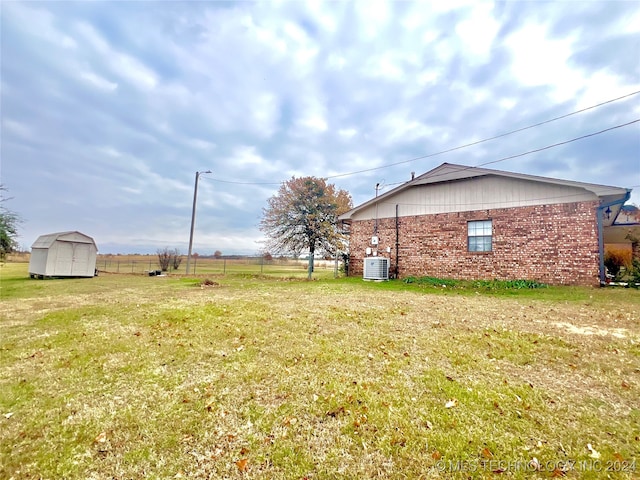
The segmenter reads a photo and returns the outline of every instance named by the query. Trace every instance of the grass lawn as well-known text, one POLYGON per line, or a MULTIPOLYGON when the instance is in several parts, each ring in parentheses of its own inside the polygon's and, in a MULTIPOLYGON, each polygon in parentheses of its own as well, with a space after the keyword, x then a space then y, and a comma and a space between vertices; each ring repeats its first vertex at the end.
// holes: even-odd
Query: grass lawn
POLYGON ((215 285, 200 286, 204 278, 107 274, 91 279, 29 280, 26 264, 5 264, 0 269, 0 479, 272 478, 276 479, 457 478, 640 478, 640 291, 627 289, 555 288, 528 290, 495 290, 327 278, 308 280, 246 275, 209 276, 215 285))

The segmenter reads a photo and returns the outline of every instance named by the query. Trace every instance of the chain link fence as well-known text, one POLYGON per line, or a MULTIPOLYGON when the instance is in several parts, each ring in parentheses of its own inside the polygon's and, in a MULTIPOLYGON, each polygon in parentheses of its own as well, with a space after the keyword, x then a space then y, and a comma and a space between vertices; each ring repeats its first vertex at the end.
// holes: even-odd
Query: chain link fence
MULTIPOLYGON (((276 259, 268 260, 263 257, 248 257, 228 259, 224 258, 213 258, 191 257, 190 274, 195 275, 218 274, 254 274, 277 275, 306 275, 308 266, 308 260, 276 259)), ((161 270, 157 256, 128 256, 98 255, 96 262, 96 268, 98 272, 127 274, 155 274, 161 270)), ((314 271, 318 273, 332 273, 337 276, 341 266, 334 260, 315 260, 314 265, 314 271)), ((186 274, 186 257, 176 269, 172 263, 164 274, 186 274)))

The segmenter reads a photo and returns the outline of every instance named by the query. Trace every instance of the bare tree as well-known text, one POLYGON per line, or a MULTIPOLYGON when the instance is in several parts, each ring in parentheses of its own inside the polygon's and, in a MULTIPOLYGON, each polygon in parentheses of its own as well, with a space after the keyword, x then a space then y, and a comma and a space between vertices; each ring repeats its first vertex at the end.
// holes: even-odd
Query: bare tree
POLYGON ((157 252, 158 257, 159 265, 162 271, 165 272, 168 270, 172 260, 173 255, 173 251, 171 251, 167 246, 163 249, 158 249, 157 252))
POLYGON ((176 270, 178 269, 182 261, 182 257, 180 251, 176 248, 175 248, 172 253, 172 257, 171 261, 173 266, 173 269, 176 270))
POLYGON ((213 255, 215 259, 221 259, 222 257, 222 252, 220 250, 216 250, 213 255))

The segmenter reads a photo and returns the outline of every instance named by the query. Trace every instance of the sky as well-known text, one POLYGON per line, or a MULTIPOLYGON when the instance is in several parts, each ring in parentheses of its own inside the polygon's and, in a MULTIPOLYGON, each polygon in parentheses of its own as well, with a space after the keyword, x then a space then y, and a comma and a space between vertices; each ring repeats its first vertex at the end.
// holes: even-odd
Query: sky
POLYGON ((612 130, 542 151, 490 164, 489 168, 634 189, 630 202, 640 205, 640 122, 613 128, 640 119, 640 71, 640 1, 483 2, 479 1, 382 2, 370 1, 179 2, 125 1, 99 2, 16 2, 0 1, 0 120, 0 179, 10 198, 3 205, 22 216, 19 244, 27 250, 39 235, 75 229, 93 237, 101 253, 153 253, 167 246, 187 253, 196 171, 213 171, 200 175, 193 251, 202 254, 256 254, 264 250, 259 225, 268 198, 276 194, 281 182, 300 176, 320 177, 351 193, 355 206, 375 196, 376 183, 382 192, 446 162, 475 166, 605 130, 612 130), (444 154, 434 154, 623 97, 618 100, 537 127, 444 154))

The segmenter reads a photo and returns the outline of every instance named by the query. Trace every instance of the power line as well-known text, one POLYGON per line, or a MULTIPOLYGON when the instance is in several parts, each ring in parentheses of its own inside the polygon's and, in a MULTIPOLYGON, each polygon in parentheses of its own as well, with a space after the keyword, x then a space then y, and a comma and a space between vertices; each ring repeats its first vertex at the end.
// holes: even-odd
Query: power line
POLYGON ((473 142, 437 152, 393 163, 352 172, 330 176, 325 178, 337 178, 377 170, 411 162, 440 155, 465 148, 496 139, 549 123, 595 108, 638 94, 640 91, 636 91, 629 94, 619 97, 579 110, 535 124, 507 132, 491 137, 473 142))
MULTIPOLYGON (((527 126, 480 140, 430 154, 424 155, 401 161, 361 170, 324 177, 326 179, 339 178, 382 169, 440 155, 504 137, 565 118, 639 94, 640 90, 612 99, 566 114, 527 126)), ((533 153, 574 141, 580 139, 599 134, 618 127, 629 125, 625 124, 615 127, 557 144, 522 154, 482 164, 477 166, 486 165, 525 155, 529 153, 533 153)), ((283 182, 251 182, 233 181, 210 178, 211 180, 222 183, 241 185, 279 185, 283 182)))
POLYGON ((208 179, 219 183, 233 184, 240 185, 279 185, 283 183, 284 182, 245 182, 235 181, 223 180, 210 177, 208 179))
POLYGON ((575 141, 580 140, 601 134, 609 131, 627 126, 635 123, 640 122, 640 119, 636 119, 626 123, 621 124, 596 132, 588 134, 565 141, 557 143, 522 153, 506 157, 496 160, 483 163, 476 166, 477 167, 483 166, 500 162, 527 155, 570 143, 575 141))
MULTIPOLYGON (((459 171, 485 166, 524 156, 546 150, 605 133, 610 131, 640 122, 639 118, 626 123, 617 125, 595 132, 587 134, 567 140, 517 154, 486 162, 473 166, 467 166, 459 171)), ((279 185, 283 182, 238 182, 213 179, 212 180, 223 183, 250 185, 279 185)), ((341 177, 379 169, 387 167, 382 166, 344 174, 324 177, 325 179, 341 177)), ((434 178, 438 176, 445 175, 445 172, 439 175, 435 175, 429 178, 434 178)), ((389 165, 387 166, 391 166, 403 163, 407 163, 407 161, 389 165)), ((424 158, 438 154, 431 154, 420 158, 424 158)), ((400 184, 405 182, 387 184, 390 185, 400 184)), ((457 149, 464 147, 455 147, 457 149)))
MULTIPOLYGON (((518 154, 513 155, 496 160, 489 161, 472 166, 467 166, 456 171, 461 172, 466 170, 485 166, 535 153, 570 143, 604 133, 616 129, 640 122, 640 119, 636 119, 626 123, 621 124, 596 132, 595 132, 571 139, 518 154)), ((436 178, 440 176, 450 175, 449 172, 447 172, 430 176, 429 178, 436 178)), ((398 185, 406 183, 405 181, 387 184, 390 185, 398 185)), ((629 187, 630 188, 638 187, 638 185, 629 187)))

